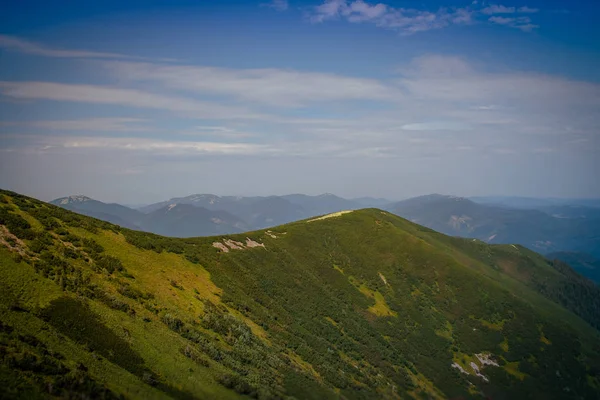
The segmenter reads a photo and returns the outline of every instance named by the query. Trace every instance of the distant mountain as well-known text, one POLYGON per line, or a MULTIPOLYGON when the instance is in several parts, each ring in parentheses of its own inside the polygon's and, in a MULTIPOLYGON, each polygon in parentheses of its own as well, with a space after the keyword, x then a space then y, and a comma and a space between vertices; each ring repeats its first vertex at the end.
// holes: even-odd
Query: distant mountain
POLYGON ((325 194, 317 196, 311 196, 300 194, 296 194, 281 196, 270 196, 266 197, 256 196, 251 197, 233 196, 218 196, 211 194, 195 194, 186 197, 174 198, 166 201, 148 205, 139 209, 142 213, 150 213, 171 204, 184 204, 203 208, 214 211, 224 211, 246 222, 251 229, 257 229, 274 226, 295 221, 297 220, 344 210, 363 208, 361 204, 330 194, 325 194))
POLYGON ((470 197, 469 199, 477 203, 490 205, 503 206, 512 208, 527 209, 539 209, 544 207, 559 206, 575 206, 600 208, 600 199, 587 199, 589 198, 577 199, 551 198, 536 198, 512 196, 480 196, 476 197, 470 197))
POLYGON ((146 214, 140 225, 142 230, 166 236, 181 237, 207 236, 241 232, 248 229, 247 224, 240 219, 224 211, 207 210, 206 208, 193 206, 188 204, 175 204, 175 203, 146 214))
POLYGON ((557 259, 568 264, 576 271, 583 275, 600 284, 600 259, 594 257, 588 254, 575 252, 556 252, 545 255, 548 259, 553 260, 557 259))
POLYGON ((52 204, 89 216, 132 229, 141 230, 167 236, 181 237, 204 236, 240 232, 249 228, 248 224, 239 218, 224 211, 213 210, 180 203, 161 203, 161 207, 153 207, 153 212, 145 213, 117 204, 108 204, 90 198, 86 196, 77 195, 52 200, 52 204))
POLYGON ((228 208, 230 204, 234 203, 238 200, 246 199, 241 197, 237 198, 232 196, 222 197, 211 194, 194 194, 189 196, 172 198, 168 200, 147 205, 139 208, 138 210, 145 213, 149 213, 171 204, 187 204, 205 208, 208 209, 221 209, 228 208))
POLYGON ((400 216, 446 234, 479 239, 488 243, 518 243, 539 252, 546 253, 558 251, 575 251, 589 253, 600 258, 600 220, 593 218, 560 218, 539 210, 531 209, 517 209, 477 203, 465 198, 435 194, 410 199, 392 204, 386 209, 400 216))
POLYGON ((125 227, 133 229, 140 229, 140 224, 144 217, 144 214, 136 210, 114 203, 104 203, 82 195, 75 195, 56 199, 50 202, 50 203, 79 213, 85 215, 104 220, 125 227))
POLYGON ((246 222, 249 227, 257 229, 282 224, 311 216, 304 209, 280 197, 275 196, 263 197, 218 196, 210 194, 195 194, 189 196, 178 198, 173 198, 167 201, 148 205, 139 210, 143 212, 151 212, 171 204, 182 204, 205 208, 205 209, 215 211, 224 211, 246 222))

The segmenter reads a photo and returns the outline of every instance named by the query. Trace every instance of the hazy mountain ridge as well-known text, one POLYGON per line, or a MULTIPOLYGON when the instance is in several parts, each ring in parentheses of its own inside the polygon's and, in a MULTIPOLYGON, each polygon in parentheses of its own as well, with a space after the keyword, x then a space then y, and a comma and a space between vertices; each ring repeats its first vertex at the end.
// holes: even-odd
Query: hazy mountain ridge
POLYGON ((446 234, 474 238, 490 243, 517 243, 543 253, 559 251, 572 251, 585 252, 598 256, 600 252, 600 219, 594 209, 577 206, 560 206, 560 210, 571 210, 572 214, 568 217, 553 215, 557 210, 556 206, 544 206, 540 209, 520 209, 503 206, 476 203, 466 198, 438 195, 429 195, 398 202, 385 208, 389 211, 415 222, 446 234), (584 210, 591 210, 588 214, 584 210))
MULTIPOLYGON (((600 208, 565 204, 549 205, 549 200, 542 199, 536 208, 518 208, 474 202, 470 198, 432 194, 385 205, 384 209, 415 222, 446 234, 474 238, 490 243, 520 244, 544 254, 560 251, 587 253, 600 259, 600 208)), ((149 205, 143 208, 144 213, 115 204, 105 204, 84 196, 75 196, 54 200, 54 204, 126 227, 170 236, 185 237, 214 235, 240 232, 247 230, 267 228, 307 218, 339 211, 358 209, 370 206, 369 201, 377 203, 383 200, 367 198, 359 202, 328 194, 313 196, 298 194, 262 197, 218 196, 210 194, 196 194, 149 205), (188 205, 198 209, 186 207, 171 215, 158 211, 173 205, 188 205)), ((518 199, 522 202, 532 203, 535 199, 518 199)))
POLYGON ((596 208, 600 208, 600 199, 592 198, 575 198, 571 199, 567 198, 539 198, 512 196, 475 196, 468 198, 477 203, 490 205, 503 206, 520 209, 538 209, 546 207, 573 206, 596 208))
MULTIPOLYGON (((361 204, 330 194, 311 196, 296 194, 280 196, 256 196, 252 197, 230 196, 218 196, 210 194, 194 194, 144 206, 136 210, 114 204, 107 204, 85 197, 85 201, 65 201, 78 196, 73 196, 57 199, 50 203, 81 213, 127 227, 165 235, 181 237, 190 236, 202 236, 240 232, 250 229, 257 229, 275 226, 303 219, 348 209, 356 209, 370 206, 368 198, 363 199, 361 204), (199 211, 195 217, 198 223, 195 229, 191 227, 177 231, 177 222, 159 211, 173 205, 187 205, 211 212, 199 211), (221 220, 222 224, 209 223, 213 220, 221 220), (166 229, 165 224, 171 226, 166 229)), ((188 213, 193 213, 192 209, 186 208, 188 213)), ((373 199, 376 203, 382 199, 373 199)))
POLYGON ((76 212, 129 228, 142 230, 159 234, 178 237, 205 236, 227 233, 239 232, 249 229, 248 225, 237 217, 224 211, 211 210, 201 207, 197 207, 184 203, 160 203, 160 207, 151 207, 152 212, 145 213, 114 203, 105 203, 83 196, 78 200, 73 200, 77 195, 53 200, 51 203, 76 212))
POLYGON ((102 393, 105 398, 242 398, 247 395, 263 399, 285 398, 354 399, 405 398, 595 398, 600 382, 599 335, 590 325, 600 327, 598 289, 565 265, 552 263, 521 246, 487 245, 478 241, 448 237, 378 209, 369 209, 296 222, 273 229, 207 238, 175 239, 125 229, 9 192, 0 192, 0 345, 7 363, 0 366, 3 393, 26 388, 31 398, 53 395, 102 393))

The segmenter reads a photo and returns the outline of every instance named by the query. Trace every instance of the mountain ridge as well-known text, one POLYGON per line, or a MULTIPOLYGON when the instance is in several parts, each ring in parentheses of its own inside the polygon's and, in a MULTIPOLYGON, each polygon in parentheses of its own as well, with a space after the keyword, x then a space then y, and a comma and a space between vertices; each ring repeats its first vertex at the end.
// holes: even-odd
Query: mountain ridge
POLYGON ((386 398, 409 397, 466 398, 593 398, 597 394, 600 360, 598 353, 598 316, 592 303, 598 289, 586 283, 567 266, 557 265, 520 246, 490 245, 469 239, 451 238, 376 208, 328 215, 261 230, 230 235, 182 239, 170 238, 123 228, 9 192, 0 192, 0 222, 3 226, 0 253, 1 337, 14 361, 10 370, 0 368, 0 376, 10 376, 42 394, 48 389, 35 383, 39 377, 52 382, 57 394, 64 387, 84 393, 91 389, 140 398, 241 398, 246 395, 267 399, 291 396, 298 398, 386 398), (45 368, 31 374, 19 354, 26 354, 45 368), (88 321, 101 335, 81 335, 81 321, 88 321), (52 377, 50 364, 63 369, 66 381, 52 377), (70 377, 88 381, 88 389, 73 384, 70 377))
MULTIPOLYGON (((384 209, 446 234, 473 238, 490 243, 521 244, 533 250, 547 254, 558 251, 588 253, 600 259, 600 209, 581 206, 557 205, 526 209, 518 209, 500 205, 481 204, 465 197, 431 194, 380 206, 384 209)), ((238 232, 266 228, 342 210, 357 209, 371 206, 378 199, 370 199, 367 203, 344 199, 331 194, 312 196, 297 194, 281 196, 248 197, 236 196, 218 196, 210 194, 196 194, 149 205, 143 213, 114 204, 105 204, 86 197, 84 201, 67 203, 62 206, 89 216, 96 217, 128 228, 181 237, 203 236, 238 232), (159 213, 151 213, 173 204, 186 204, 209 210, 213 215, 205 211, 188 209, 189 218, 197 220, 196 224, 185 229, 177 229, 177 218, 172 215, 172 220, 159 213)), ((582 269, 584 273, 592 270, 582 269)))

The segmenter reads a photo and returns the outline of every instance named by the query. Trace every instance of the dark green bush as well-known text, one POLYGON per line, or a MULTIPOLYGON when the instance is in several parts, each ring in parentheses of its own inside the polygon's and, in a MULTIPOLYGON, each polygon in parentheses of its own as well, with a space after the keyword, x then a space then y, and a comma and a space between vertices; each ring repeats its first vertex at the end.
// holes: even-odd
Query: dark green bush
POLYGON ((101 270, 106 270, 107 274, 112 274, 116 271, 123 271, 124 267, 119 259, 115 257, 107 255, 102 255, 96 262, 96 266, 101 270))

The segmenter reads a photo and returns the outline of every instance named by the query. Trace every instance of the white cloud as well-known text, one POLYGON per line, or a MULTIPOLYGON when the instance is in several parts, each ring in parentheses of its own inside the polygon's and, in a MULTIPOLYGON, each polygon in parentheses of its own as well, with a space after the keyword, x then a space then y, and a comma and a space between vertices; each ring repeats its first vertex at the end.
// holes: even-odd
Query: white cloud
POLYGON ((467 8, 446 9, 442 8, 435 12, 414 9, 396 8, 381 3, 373 4, 366 3, 362 0, 349 1, 343 0, 327 0, 322 4, 316 7, 310 17, 310 22, 319 23, 329 20, 343 18, 352 23, 370 22, 379 27, 401 31, 406 34, 411 34, 417 32, 443 28, 453 24, 467 24, 471 22, 471 10, 467 8))
POLYGON ((374 79, 356 78, 333 74, 277 69, 235 69, 195 66, 181 66, 147 63, 119 62, 106 62, 102 64, 121 80, 158 83, 167 87, 195 93, 229 95, 241 100, 254 101, 273 106, 300 106, 310 103, 325 102, 335 100, 389 100, 400 95, 400 93, 374 79))
POLYGON ((120 54, 116 53, 100 52, 81 50, 67 50, 50 48, 18 37, 6 35, 0 35, 0 48, 7 50, 28 54, 48 57, 63 58, 91 58, 114 59, 144 59, 144 57, 139 57, 120 54))
POLYGON ((289 8, 289 4, 287 0, 272 0, 271 2, 267 3, 262 3, 261 6, 266 7, 272 8, 278 11, 285 11, 289 8))
MULTIPOLYGON (((410 8, 397 8, 381 3, 368 3, 363 0, 325 0, 321 5, 315 6, 309 16, 309 20, 314 23, 321 23, 329 20, 344 19, 351 23, 371 23, 378 27, 399 31, 403 34, 413 34, 419 32, 443 28, 453 25, 466 25, 476 22, 479 16, 491 16, 499 14, 535 13, 540 10, 525 6, 517 8, 500 5, 490 5, 483 8, 476 1, 472 2, 470 6, 462 7, 441 8, 436 11, 410 8)), ((538 25, 520 23, 519 26, 508 25, 525 31, 530 31, 538 25)))
POLYGON ((539 26, 531 23, 531 19, 528 17, 519 17, 513 18, 497 16, 493 16, 488 19, 492 23, 500 25, 505 25, 514 28, 519 29, 525 32, 528 32, 539 27, 539 26))
POLYGON ((472 68, 469 63, 459 58, 432 55, 417 58, 406 68, 400 69, 402 76, 397 83, 408 93, 406 97, 413 101, 417 99, 434 101, 455 102, 469 102, 476 104, 493 104, 499 107, 510 105, 514 107, 527 107, 527 109, 546 109, 550 106, 571 107, 595 108, 600 102, 600 84, 570 80, 555 76, 541 74, 513 72, 509 73, 493 73, 483 72, 472 68))
POLYGON ((4 125, 23 125, 28 127, 32 127, 52 130, 73 131, 94 131, 117 132, 142 132, 152 130, 152 128, 139 124, 149 121, 145 119, 135 118, 111 117, 105 118, 90 118, 71 120, 43 120, 19 122, 8 122, 4 125))
POLYGON ((20 135, 25 144, 24 149, 29 150, 33 149, 43 152, 47 151, 54 152, 58 149, 81 150, 110 150, 159 154, 210 154, 233 155, 244 155, 277 153, 277 149, 271 145, 253 143, 237 142, 193 141, 172 141, 148 138, 108 137, 85 137, 63 136, 31 135, 20 135))
MULTIPOLYGON (((126 63, 127 67, 134 66, 126 72, 111 68, 120 84, 148 85, 155 92, 93 85, 72 85, 43 82, 0 82, 0 94, 15 99, 64 101, 95 104, 105 104, 146 109, 151 113, 130 113, 160 122, 160 110, 178 116, 177 128, 167 132, 155 128, 151 135, 157 140, 116 142, 110 138, 65 138, 60 142, 41 142, 35 149, 47 151, 127 148, 152 154, 230 154, 332 157, 359 155, 378 157, 415 157, 426 154, 440 154, 466 146, 492 154, 489 142, 493 137, 500 149, 552 147, 573 139, 574 132, 583 139, 595 136, 600 128, 596 114, 600 106, 600 85, 541 74, 510 72, 488 72, 459 57, 432 54, 417 58, 398 70, 397 77, 381 80, 273 69, 261 70, 237 70, 209 68, 210 74, 204 76, 205 67, 185 67, 163 70, 163 64, 126 63), (348 99, 382 101, 382 107, 363 107, 363 103, 339 104, 348 99), (306 107, 301 112, 273 107, 278 102, 306 107), (279 84, 269 92, 260 93, 260 85, 274 85, 273 81, 279 84), (159 94, 186 90, 191 97, 159 94), (194 118, 221 119, 228 121, 199 123, 194 118), (206 97, 219 98, 220 105, 197 99, 206 97), (185 80, 177 81, 179 71, 192 83, 183 88, 185 80), (323 80, 314 85, 311 80, 316 74, 323 80), (211 147, 213 142, 225 142, 226 146, 211 147), (242 146, 229 148, 229 140, 242 146), (360 89, 344 87, 356 83, 360 89), (407 142, 415 144, 416 148, 406 147, 407 142), (266 107, 272 114, 261 114, 266 107), (421 143, 414 143, 415 134, 421 143)), ((75 135, 77 130, 125 132, 131 128, 149 128, 154 124, 134 118, 113 117, 58 121, 35 121, 28 126, 43 129, 68 131, 75 135)), ((14 150, 25 139, 0 132, 0 148, 14 150)))
POLYGON ((512 14, 516 12, 516 8, 514 7, 508 7, 501 5, 491 5, 489 6, 484 8, 480 11, 484 14, 492 15, 495 14, 512 14))
POLYGON ((231 128, 222 126, 193 126, 195 127, 178 132, 183 135, 194 136, 211 136, 223 138, 245 138, 256 137, 258 134, 247 132, 243 132, 236 129, 231 128))
POLYGON ((491 104, 492 105, 487 105, 471 106, 470 109, 477 110, 485 110, 483 111, 496 110, 501 108, 495 105, 491 104))
POLYGON ((497 16, 493 16, 495 17, 490 17, 489 20, 491 22, 502 25, 511 24, 517 19, 513 18, 503 17, 497 16))
POLYGON ((126 106, 131 107, 164 110, 178 112, 198 118, 221 119, 247 119, 260 118, 262 116, 250 112, 242 108, 230 106, 225 106, 209 102, 204 102, 189 98, 161 95, 138 90, 92 85, 65 84, 59 83, 30 81, 14 82, 0 81, 0 94, 17 99, 48 100, 126 106))
POLYGON ((525 6, 521 7, 517 10, 520 13, 536 13, 540 11, 540 10, 536 8, 532 8, 525 6))
POLYGON ((68 138, 63 141, 62 146, 66 148, 72 148, 83 149, 87 148, 110 149, 133 151, 176 152, 210 153, 223 154, 252 154, 270 152, 274 150, 266 145, 246 143, 193 142, 194 141, 166 141, 150 139, 136 138, 108 138, 100 137, 98 138, 68 138))

